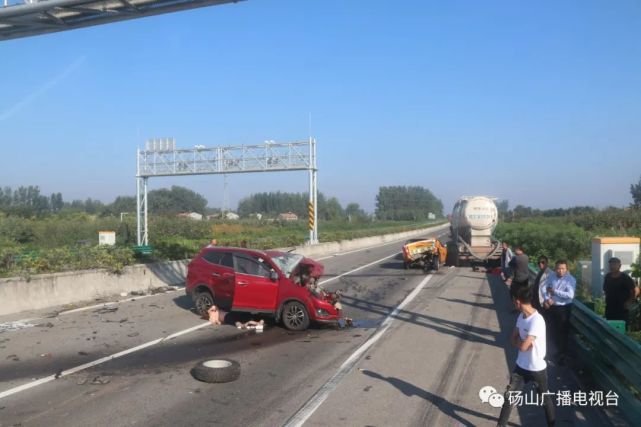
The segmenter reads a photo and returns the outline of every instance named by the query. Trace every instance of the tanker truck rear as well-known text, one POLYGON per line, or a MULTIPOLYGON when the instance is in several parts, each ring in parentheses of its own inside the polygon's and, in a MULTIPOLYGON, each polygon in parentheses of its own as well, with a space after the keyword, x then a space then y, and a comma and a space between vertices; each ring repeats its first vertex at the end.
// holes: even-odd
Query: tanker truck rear
POLYGON ((495 266, 500 264, 501 248, 500 243, 492 236, 498 220, 498 212, 493 199, 485 196, 463 196, 455 203, 450 222, 451 241, 448 250, 451 255, 450 264, 457 265, 462 261, 468 262, 474 267, 483 264, 487 266, 495 266))

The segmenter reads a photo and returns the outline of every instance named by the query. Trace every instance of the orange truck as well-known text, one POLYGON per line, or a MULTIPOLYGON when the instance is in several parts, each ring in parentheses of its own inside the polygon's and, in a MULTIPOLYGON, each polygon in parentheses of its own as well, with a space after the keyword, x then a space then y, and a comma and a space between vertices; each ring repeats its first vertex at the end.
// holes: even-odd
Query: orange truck
POLYGON ((426 239, 410 239, 403 245, 402 250, 405 270, 417 266, 423 268, 426 272, 430 270, 438 270, 440 265, 444 264, 447 256, 447 249, 437 238, 428 238, 426 239))

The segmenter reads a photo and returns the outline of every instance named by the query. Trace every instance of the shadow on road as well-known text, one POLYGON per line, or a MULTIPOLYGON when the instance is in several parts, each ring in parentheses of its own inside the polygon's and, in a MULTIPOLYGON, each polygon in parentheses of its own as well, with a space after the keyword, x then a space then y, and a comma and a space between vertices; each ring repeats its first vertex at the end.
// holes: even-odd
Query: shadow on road
MULTIPOLYGON (((393 317, 398 320, 411 323, 431 329, 440 333, 451 335, 463 340, 480 343, 493 346, 500 346, 497 342, 497 335, 495 332, 485 328, 480 328, 470 324, 452 321, 406 310, 401 310, 393 317)), ((372 313, 382 315, 389 315, 396 308, 391 306, 385 305, 348 296, 343 296, 341 302, 346 306, 372 313)))
POLYGON ((410 383, 395 377, 385 377, 375 372, 363 369, 362 373, 372 378, 387 382, 407 396, 417 396, 429 402, 454 420, 462 425, 472 427, 476 424, 465 419, 463 415, 468 415, 496 422, 496 418, 483 413, 478 412, 453 403, 428 391, 415 386, 410 383))

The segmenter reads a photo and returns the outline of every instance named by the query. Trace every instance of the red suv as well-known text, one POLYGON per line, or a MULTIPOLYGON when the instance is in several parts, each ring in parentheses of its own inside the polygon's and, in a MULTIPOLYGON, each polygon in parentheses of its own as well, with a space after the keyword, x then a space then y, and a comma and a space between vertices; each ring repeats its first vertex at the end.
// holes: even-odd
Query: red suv
POLYGON ((205 317, 210 306, 214 304, 227 311, 241 311, 272 315, 277 321, 281 320, 286 328, 292 330, 306 330, 311 321, 322 322, 336 322, 340 316, 338 293, 327 292, 318 287, 317 283, 324 270, 323 265, 301 255, 270 250, 264 251, 230 247, 207 246, 189 263, 186 282, 186 291, 194 300, 197 312, 205 317))

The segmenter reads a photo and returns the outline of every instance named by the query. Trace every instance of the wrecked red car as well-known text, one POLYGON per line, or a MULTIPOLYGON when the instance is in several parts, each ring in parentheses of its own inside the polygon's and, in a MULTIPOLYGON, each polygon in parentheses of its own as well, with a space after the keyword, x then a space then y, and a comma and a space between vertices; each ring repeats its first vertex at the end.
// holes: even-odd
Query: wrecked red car
POLYGON ((262 251, 243 248, 210 246, 203 248, 200 252, 188 265, 186 284, 186 293, 192 297, 198 313, 205 317, 210 306, 214 304, 224 310, 239 311, 270 315, 290 330, 306 330, 311 321, 325 323, 338 321, 341 309, 339 292, 327 292, 318 286, 318 281, 324 270, 322 264, 298 254, 270 250, 262 251))

